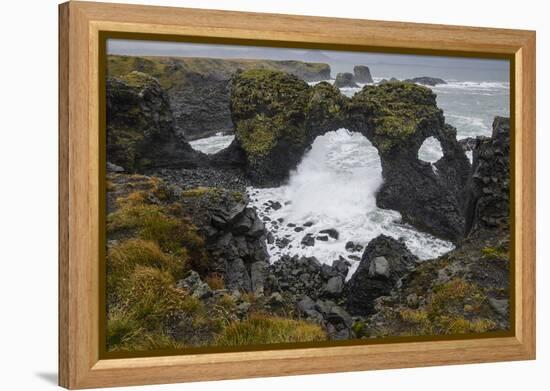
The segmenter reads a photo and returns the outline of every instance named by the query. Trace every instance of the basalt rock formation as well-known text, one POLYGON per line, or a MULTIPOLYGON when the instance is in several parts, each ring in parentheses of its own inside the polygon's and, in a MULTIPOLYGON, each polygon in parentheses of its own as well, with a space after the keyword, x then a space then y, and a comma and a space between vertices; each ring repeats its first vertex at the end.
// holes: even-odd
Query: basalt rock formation
MULTIPOLYGON (((235 128, 236 139, 232 146, 219 154, 237 154, 243 153, 246 158, 245 164, 248 175, 255 184, 263 186, 272 186, 279 185, 287 179, 289 172, 297 166, 306 151, 317 136, 344 125, 346 98, 340 94, 339 90, 328 83, 322 82, 313 87, 291 75, 280 72, 260 70, 252 70, 241 73, 233 80, 231 102, 231 110, 235 128)), ((219 153, 211 158, 217 161, 219 153)))
POLYGON ((364 134, 378 150, 382 165, 384 184, 377 195, 378 206, 398 210, 406 221, 426 231, 447 239, 456 240, 464 234, 464 222, 465 188, 471 165, 456 138, 456 130, 445 123, 443 113, 436 105, 435 95, 430 89, 411 83, 397 82, 365 87, 350 99, 344 96, 334 87, 324 82, 311 87, 290 75, 278 72, 256 70, 243 72, 233 79, 233 91, 231 99, 232 116, 236 130, 236 142, 233 148, 242 151, 246 157, 246 170, 256 186, 278 186, 287 179, 290 171, 295 168, 315 138, 329 131, 342 127, 364 134), (431 136, 440 141, 444 156, 433 165, 418 160, 418 151, 424 140, 431 136))
POLYGON ((350 313, 354 315, 366 315, 374 312, 374 300, 382 296, 388 296, 398 281, 412 270, 417 264, 418 258, 411 253, 404 244, 390 237, 384 235, 380 235, 374 239, 367 245, 358 268, 346 285, 347 299, 347 308, 350 313))
MULTIPOLYGON (((468 185, 467 232, 466 237, 458 243, 455 249, 436 259, 415 263, 403 274, 392 280, 386 277, 389 273, 383 273, 386 284, 378 292, 373 288, 382 284, 369 282, 363 286, 357 283, 365 274, 365 268, 372 269, 372 263, 366 264, 365 259, 372 259, 372 253, 367 250, 380 242, 387 243, 387 238, 379 237, 370 242, 365 251, 360 267, 346 286, 348 309, 353 315, 366 307, 368 318, 353 325, 357 336, 368 338, 384 336, 480 333, 495 330, 507 330, 510 326, 510 298, 509 191, 509 118, 496 117, 493 124, 493 133, 491 137, 479 137, 473 149, 474 159, 471 178, 468 185), (365 300, 357 299, 365 296, 365 300)), ((404 249, 387 246, 385 257, 402 257, 404 249)))
POLYGON ((351 87, 359 87, 355 82, 353 73, 349 73, 345 72, 347 73, 338 73, 335 80, 334 86, 338 88, 351 87))
POLYGON ((230 110, 236 136, 234 142, 226 149, 211 156, 194 151, 186 141, 177 136, 166 94, 156 79, 139 72, 134 72, 120 78, 109 79, 107 91, 108 139, 108 152, 112 163, 130 172, 163 167, 230 167, 242 169, 255 186, 276 186, 282 184, 296 167, 317 136, 342 127, 362 134, 369 139, 378 150, 381 160, 384 183, 376 196, 379 207, 398 210, 406 222, 441 237, 457 241, 464 233, 464 209, 466 202, 465 190, 471 165, 456 138, 456 130, 445 123, 442 111, 437 107, 434 94, 427 88, 411 83, 397 82, 365 87, 351 98, 347 98, 335 87, 323 81, 312 87, 297 77, 283 72, 261 69, 254 69, 235 74, 231 83, 230 110), (433 165, 419 160, 417 154, 424 140, 432 136, 440 141, 444 156, 433 165))
POLYGON ((411 79, 407 79, 403 81, 406 82, 417 83, 419 84, 431 86, 435 86, 439 84, 447 84, 445 80, 439 78, 424 76, 422 77, 416 77, 411 79))
POLYGON ((268 258, 265 242, 266 231, 263 223, 257 215, 254 209, 247 206, 248 202, 246 195, 238 191, 228 191, 224 189, 199 187, 194 189, 186 190, 181 193, 181 204, 183 209, 205 239, 205 247, 209 260, 206 271, 223 277, 227 289, 249 292, 263 292, 268 258))
POLYGON ((292 74, 305 81, 317 81, 330 79, 330 65, 321 63, 311 63, 299 61, 285 61, 263 60, 168 57, 146 57, 109 55, 107 71, 109 77, 121 77, 133 71, 146 73, 158 79, 159 83, 166 91, 173 116, 173 121, 176 134, 183 136, 188 140, 211 136, 219 132, 226 133, 233 133, 233 127, 229 108, 230 88, 230 80, 232 76, 241 71, 254 68, 276 70, 292 74))
POLYGON ((362 83, 364 84, 369 83, 373 83, 373 80, 369 69, 368 66, 360 65, 356 65, 354 68, 354 74, 353 81, 356 83, 362 83))
POLYGON ((196 167, 205 159, 204 155, 192 149, 190 145, 175 134, 173 118, 167 94, 156 79, 144 73, 134 71, 119 78, 111 78, 107 80, 106 96, 107 110, 107 155, 110 162, 130 172, 138 171, 151 167, 196 167))
POLYGON ((473 152, 472 174, 468 184, 468 197, 466 213, 466 233, 474 232, 481 229, 506 229, 509 223, 509 166, 510 144, 510 129, 509 118, 495 117, 493 124, 492 138, 478 137, 473 152))

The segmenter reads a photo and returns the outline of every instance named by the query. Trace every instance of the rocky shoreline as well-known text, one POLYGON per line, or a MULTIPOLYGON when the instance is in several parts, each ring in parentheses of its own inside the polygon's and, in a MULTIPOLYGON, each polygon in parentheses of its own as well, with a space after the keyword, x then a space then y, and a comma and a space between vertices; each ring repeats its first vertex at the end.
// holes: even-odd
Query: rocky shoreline
MULTIPOLYGON (((474 151, 471 165, 464 152, 466 144, 456 141, 456 130, 447 124, 431 90, 408 81, 368 85, 350 99, 333 86, 322 82, 312 87, 294 75, 270 69, 251 69, 234 74, 230 83, 229 107, 236 137, 229 148, 211 156, 194 151, 178 132, 168 93, 155 77, 136 71, 109 80, 107 88, 107 129, 109 165, 107 192, 108 347, 112 350, 221 345, 233 346, 242 334, 258 327, 282 329, 281 338, 261 337, 259 343, 331 340, 409 335, 460 334, 509 329, 509 230, 508 226, 509 158, 509 120, 495 117, 492 137, 468 141, 467 148, 474 151), (366 136, 379 151, 384 183, 377 195, 377 205, 399 211, 406 222, 422 230, 453 241, 457 248, 438 258, 420 262, 401 241, 382 235, 372 240, 364 249, 351 242, 345 248, 361 257, 357 271, 350 277, 350 263, 343 257, 329 265, 311 257, 284 256, 270 265, 266 244, 270 239, 269 227, 249 205, 246 186, 277 186, 286 180, 316 137, 341 126, 366 136), (433 165, 419 160, 416 154, 424 139, 434 136, 441 144, 444 156, 433 165), (153 341, 142 347, 131 337, 138 327, 153 341)), ((329 229, 317 237, 301 241, 304 247, 339 233, 329 229)))

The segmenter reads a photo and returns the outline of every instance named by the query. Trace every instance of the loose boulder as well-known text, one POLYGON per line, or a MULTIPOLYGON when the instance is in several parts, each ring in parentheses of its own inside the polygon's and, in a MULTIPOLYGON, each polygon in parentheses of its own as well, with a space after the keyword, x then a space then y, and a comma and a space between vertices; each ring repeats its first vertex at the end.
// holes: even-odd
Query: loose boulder
POLYGON ((347 298, 347 308, 350 313, 354 315, 367 315, 374 312, 374 300, 382 296, 388 295, 399 280, 408 273, 411 268, 415 266, 417 259, 407 248, 403 243, 385 235, 380 235, 374 239, 367 245, 357 270, 346 285, 345 289, 347 298))

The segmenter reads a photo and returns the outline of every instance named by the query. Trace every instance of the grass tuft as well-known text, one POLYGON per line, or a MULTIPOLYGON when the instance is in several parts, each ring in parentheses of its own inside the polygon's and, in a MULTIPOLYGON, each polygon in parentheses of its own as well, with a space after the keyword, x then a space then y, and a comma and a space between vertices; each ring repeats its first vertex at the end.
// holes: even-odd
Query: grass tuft
POLYGON ((240 322, 235 322, 226 327, 216 342, 220 346, 240 346, 277 343, 305 342, 322 341, 327 339, 326 335, 320 326, 303 321, 274 317, 259 315, 255 315, 248 319, 240 322))

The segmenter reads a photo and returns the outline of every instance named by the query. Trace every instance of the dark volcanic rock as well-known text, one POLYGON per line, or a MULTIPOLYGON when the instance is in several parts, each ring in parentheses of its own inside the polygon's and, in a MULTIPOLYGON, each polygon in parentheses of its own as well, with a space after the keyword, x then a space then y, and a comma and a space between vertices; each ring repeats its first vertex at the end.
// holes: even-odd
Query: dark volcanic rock
POLYGON ((373 83, 373 80, 369 69, 368 66, 360 65, 356 65, 354 68, 354 74, 353 81, 357 83, 373 83))
POLYGON ((106 167, 107 172, 109 172, 120 173, 125 171, 123 167, 119 166, 108 161, 107 160, 106 167))
POLYGON ((254 183, 265 185, 278 185, 288 176, 288 172, 296 167, 308 145, 305 123, 305 113, 309 95, 309 87, 306 83, 294 76, 284 73, 262 70, 245 71, 233 79, 231 102, 231 112, 238 144, 247 154, 246 166, 247 172, 254 183))
POLYGON ((243 70, 258 68, 263 68, 281 71, 294 75, 305 81, 317 81, 330 79, 330 66, 327 64, 296 61, 251 60, 180 57, 145 57, 109 55, 108 60, 108 69, 109 75, 119 77, 132 71, 137 71, 148 74, 158 79, 168 95, 171 110, 173 114, 176 134, 183 136, 188 140, 211 136, 218 132, 233 133, 233 124, 231 120, 229 101, 230 97, 230 80, 232 76, 243 70))
POLYGON ((389 79, 383 79, 378 82, 379 85, 390 83, 400 83, 402 82, 398 79, 394 77, 393 77, 388 80, 389 79))
POLYGON ((188 277, 177 282, 177 288, 184 289, 188 292, 194 297, 201 299, 206 298, 212 295, 212 291, 208 285, 202 281, 198 273, 194 271, 191 271, 188 277))
POLYGON ((327 282, 326 286, 324 288, 324 294, 328 297, 340 296, 343 291, 344 285, 344 278, 341 276, 337 276, 330 278, 327 282))
POLYGON ((177 132, 188 140, 211 136, 218 132, 232 133, 233 129, 229 107, 230 86, 228 77, 221 78, 217 75, 208 75, 192 72, 185 72, 185 82, 180 86, 175 86, 169 90, 169 94, 177 132))
POLYGON ((350 313, 360 315, 366 315, 374 312, 374 300, 382 296, 388 295, 399 279, 409 272, 411 268, 415 266, 417 259, 407 248, 404 244, 388 236, 380 235, 369 243, 365 250, 359 266, 357 270, 346 285, 347 304, 347 308, 350 313))
POLYGON ((407 79, 403 82, 408 82, 426 85, 430 86, 434 86, 440 84, 447 84, 444 80, 439 78, 431 77, 423 76, 425 77, 416 77, 411 79, 407 79))
POLYGON ((461 146, 465 152, 468 151, 472 151, 477 145, 477 138, 475 137, 466 137, 468 138, 461 139, 458 141, 461 146))
POLYGON ((508 118, 495 117, 493 124, 493 130, 491 138, 478 137, 473 153, 472 175, 468 185, 468 200, 466 212, 466 232, 469 233, 481 229, 507 229, 509 222, 509 174, 510 152, 510 127, 508 118))
POLYGON ((283 255, 279 260, 268 266, 267 272, 266 287, 266 292, 278 292, 296 297, 297 301, 305 295, 315 300, 319 298, 329 297, 336 301, 342 297, 345 277, 348 271, 344 269, 346 265, 349 267, 349 263, 343 264, 335 262, 332 266, 325 264, 321 264, 315 257, 303 257, 283 255))
POLYGON ((178 186, 183 190, 188 190, 200 187, 213 188, 222 188, 228 190, 236 191, 244 193, 250 182, 241 170, 234 168, 200 167, 195 169, 177 168, 153 168, 148 170, 144 170, 146 174, 156 176, 163 179, 168 183, 178 186))
POLYGON ((338 73, 336 77, 334 85, 336 88, 353 87, 359 87, 354 81, 354 75, 351 73, 345 72, 347 73, 338 73))
POLYGON ((264 224, 256 214, 254 209, 247 206, 248 201, 243 194, 221 189, 193 189, 181 193, 182 205, 205 238, 205 246, 209 257, 208 272, 218 274, 224 277, 226 288, 231 290, 235 289, 263 293, 264 282, 268 258, 266 246, 266 232, 264 224))
POLYGON ((304 246, 310 246, 310 247, 315 245, 315 239, 311 234, 307 234, 302 238, 301 243, 304 246))
POLYGON ((332 238, 334 239, 338 239, 339 237, 339 233, 336 229, 332 228, 328 229, 325 229, 318 232, 321 234, 326 234, 332 238))
POLYGON ((345 246, 346 251, 351 252, 357 252, 362 251, 363 248, 364 247, 359 244, 355 244, 354 242, 350 241, 348 241, 345 246))
MULTIPOLYGON (((471 177, 468 186, 469 197, 466 210, 467 236, 457 244, 455 249, 435 259, 424 261, 400 278, 393 288, 383 296, 374 300, 374 313, 364 321, 364 335, 371 337, 389 335, 421 335, 475 333, 510 330, 510 268, 509 187, 510 174, 509 169, 510 137, 509 118, 495 117, 492 138, 479 137, 473 149, 474 157, 471 177)), ((384 269, 381 264, 380 270, 384 275, 384 269)))
POLYGON ((445 123, 443 113, 436 105, 436 96, 429 88, 410 83, 395 82, 365 87, 350 99, 346 98, 334 87, 325 82, 312 87, 287 74, 263 70, 242 72, 233 79, 232 114, 236 129, 236 142, 234 147, 242 149, 246 157, 246 173, 256 186, 278 186, 287 179, 290 171, 295 168, 316 137, 329 131, 342 127, 364 134, 378 150, 381 159, 384 182, 377 194, 377 206, 399 211, 407 223, 440 237, 456 241, 464 235, 465 188, 471 165, 456 138, 456 130, 445 123), (432 136, 440 142, 444 156, 433 165, 418 160, 418 151, 425 139, 432 136))
POLYGON ((172 114, 167 94, 156 79, 146 74, 135 71, 127 75, 119 78, 111 78, 107 80, 107 152, 110 162, 131 172, 153 167, 196 167, 205 163, 206 156, 192 149, 189 144, 176 136, 172 114))
POLYGON ((359 131, 366 135, 380 153, 384 182, 377 194, 377 203, 380 207, 399 211, 405 220, 418 228, 447 239, 456 240, 463 236, 464 228, 463 208, 465 201, 464 189, 470 168, 469 161, 456 140, 456 131, 450 125, 445 125, 442 111, 437 107, 435 94, 429 88, 409 83, 397 82, 365 87, 351 99, 350 112, 351 125, 348 129, 359 131), (432 135, 441 143, 444 157, 435 163, 436 172, 429 163, 418 160, 418 151, 424 140, 432 135))

